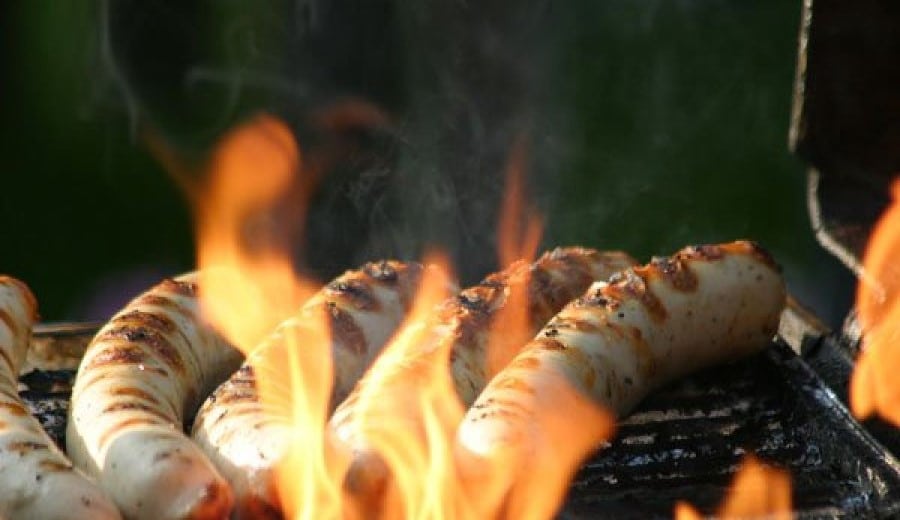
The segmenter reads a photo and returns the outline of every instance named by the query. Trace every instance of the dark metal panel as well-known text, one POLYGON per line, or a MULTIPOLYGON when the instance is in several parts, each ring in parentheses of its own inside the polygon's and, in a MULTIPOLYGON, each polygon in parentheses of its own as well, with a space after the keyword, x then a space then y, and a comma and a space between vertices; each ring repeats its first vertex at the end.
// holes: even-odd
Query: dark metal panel
POLYGON ((796 153, 810 164, 810 208, 812 222, 820 242, 859 275, 859 260, 872 225, 888 202, 888 184, 900 170, 900 3, 892 0, 804 0, 799 41, 799 50, 790 137, 790 144, 796 153))

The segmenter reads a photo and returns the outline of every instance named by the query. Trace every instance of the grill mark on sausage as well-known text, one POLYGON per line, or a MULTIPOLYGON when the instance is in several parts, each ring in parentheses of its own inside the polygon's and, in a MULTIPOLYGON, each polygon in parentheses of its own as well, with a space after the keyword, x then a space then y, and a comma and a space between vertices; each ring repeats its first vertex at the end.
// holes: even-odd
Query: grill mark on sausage
POLYGON ((255 392, 238 389, 230 389, 216 394, 216 402, 227 404, 236 404, 242 402, 257 402, 257 395, 255 392))
POLYGON ((111 404, 103 409, 103 414, 110 414, 122 411, 140 411, 159 418, 166 421, 173 422, 177 422, 175 419, 169 416, 157 408, 144 403, 129 401, 124 401, 111 404))
POLYGON ((638 360, 638 369, 643 376, 648 377, 653 377, 659 368, 652 349, 648 342, 644 339, 641 330, 637 327, 629 327, 630 340, 629 345, 631 345, 638 360))
POLYGON ((402 264, 398 265, 397 263, 385 260, 374 262, 367 263, 363 266, 362 271, 366 275, 371 278, 385 284, 392 284, 398 282, 398 267, 402 267, 402 264))
POLYGON ((198 290, 198 284, 195 282, 188 281, 171 278, 167 278, 160 283, 156 288, 166 291, 178 294, 182 296, 191 297, 196 297, 198 290))
POLYGON ((487 281, 487 280, 475 286, 464 290, 450 303, 448 310, 455 314, 459 315, 465 313, 470 313, 478 317, 486 318, 491 313, 496 299, 501 296, 506 287, 506 281, 493 280, 487 281))
POLYGON ((177 301, 169 297, 151 292, 141 295, 132 305, 140 305, 160 307, 169 311, 177 313, 184 317, 188 321, 192 323, 197 321, 196 313, 192 310, 183 306, 177 301))
POLYGON ((565 289, 559 286, 555 287, 554 278, 548 271, 538 266, 528 269, 524 276, 515 280, 510 286, 510 292, 515 290, 520 291, 524 290, 528 310, 529 328, 538 323, 542 323, 551 318, 556 311, 555 305, 563 296, 565 289))
POLYGON ((556 334, 546 334, 556 329, 563 329, 586 333, 593 333, 598 331, 601 327, 588 320, 578 316, 563 315, 559 315, 548 324, 548 328, 545 331, 545 335, 551 336, 556 334))
POLYGON ((113 318, 112 322, 117 324, 119 328, 123 328, 129 325, 153 328, 166 333, 170 333, 178 329, 176 324, 169 318, 163 314, 143 311, 136 309, 129 312, 117 316, 113 318))
POLYGON ((131 426, 138 425, 165 424, 154 420, 149 416, 142 416, 140 417, 133 417, 119 421, 109 426, 97 439, 97 444, 101 449, 106 446, 107 442, 113 434, 117 433, 122 430, 131 426))
POLYGON ((256 389, 256 377, 252 365, 244 364, 238 371, 233 374, 231 378, 220 386, 223 390, 227 390, 233 388, 233 387, 245 389, 256 389))
POLYGON ((509 376, 501 378, 493 383, 496 388, 503 389, 507 389, 531 395, 535 395, 535 389, 533 388, 520 378, 513 376, 509 376))
POLYGON ((355 310, 373 312, 379 311, 381 307, 380 303, 376 297, 372 288, 361 273, 356 272, 351 275, 345 276, 331 283, 326 287, 329 304, 342 303, 349 306, 355 310))
POLYGON ((557 249, 548 254, 544 254, 536 263, 532 269, 533 273, 539 272, 548 276, 546 282, 540 285, 530 282, 529 299, 534 300, 539 298, 544 300, 558 312, 563 306, 581 293, 593 280, 590 259, 597 259, 600 253, 579 248, 557 249), (555 277, 549 274, 555 270, 560 274, 555 277))
POLYGON ((363 266, 363 271, 372 281, 393 290, 398 297, 401 305, 404 309, 408 310, 411 304, 411 300, 415 294, 415 287, 421 277, 424 267, 416 262, 405 262, 388 260, 375 263, 370 263, 363 266))
POLYGON ((162 333, 147 326, 139 325, 135 326, 121 326, 108 329, 97 338, 97 342, 120 338, 149 347, 163 363, 167 365, 180 374, 184 374, 185 370, 184 361, 179 350, 173 346, 170 340, 162 333))
POLYGON ((43 470, 51 473, 68 472, 75 470, 71 464, 70 464, 53 460, 45 459, 38 463, 39 467, 43 470))
MULTIPOLYGON (((221 414, 214 418, 213 423, 218 422, 226 418, 226 417, 231 418, 244 415, 257 415, 263 408, 260 406, 245 406, 243 407, 237 407, 229 408, 226 414, 221 414)), ((253 400, 255 405, 255 395, 253 400)))
MULTIPOLYGON (((140 370, 145 371, 152 372, 164 377, 168 377, 168 373, 165 369, 146 364, 148 360, 146 353, 140 347, 128 344, 122 345, 110 345, 103 349, 91 359, 83 372, 87 373, 89 371, 100 367, 124 365, 137 365, 140 370)), ((101 372, 97 377, 89 380, 91 384, 105 378, 105 374, 101 372)), ((86 389, 90 384, 86 382, 81 386, 86 389)))
MULTIPOLYGON (((168 313, 175 313, 183 317, 184 320, 189 323, 195 323, 199 322, 199 318, 194 311, 181 305, 176 301, 170 298, 151 292, 140 296, 132 305, 143 305, 159 307, 163 309, 168 313)), ((198 357, 198 355, 194 350, 190 348, 186 350, 191 357, 194 366, 202 372, 204 368, 198 357)), ((176 330, 185 342, 185 345, 193 344, 188 339, 184 331, 181 327, 176 326, 176 330)), ((151 314, 155 316, 162 313, 156 312, 149 312, 146 314, 151 314)), ((171 318, 166 318, 171 321, 171 318)))
POLYGON ((328 314, 332 336, 344 346, 348 348, 354 353, 358 355, 364 355, 367 351, 367 340, 365 335, 351 314, 339 306, 332 302, 328 302, 327 307, 328 314))
POLYGON ((32 451, 49 449, 48 445, 44 443, 33 441, 18 441, 16 442, 8 443, 5 447, 6 451, 18 452, 21 455, 32 451))
POLYGON ((473 416, 471 420, 484 419, 496 415, 508 417, 521 417, 527 419, 533 415, 533 411, 523 405, 517 400, 501 398, 492 398, 485 401, 482 413, 473 416))
POLYGON ((159 401, 151 394, 143 390, 133 387, 119 387, 112 389, 111 393, 115 396, 120 396, 133 397, 154 404, 159 404, 159 401))
POLYGON ((676 258, 664 257, 654 257, 648 266, 640 268, 636 268, 635 271, 640 273, 647 278, 658 277, 664 280, 677 290, 683 292, 691 292, 697 289, 699 282, 697 275, 691 269, 688 263, 676 258))
POLYGON ((529 350, 534 349, 553 351, 562 351, 566 350, 566 346, 558 340, 546 337, 540 337, 533 340, 528 346, 529 350))
MULTIPOLYGON (((137 309, 116 317, 113 321, 122 326, 132 325, 149 327, 167 334, 175 333, 181 338, 183 345, 188 346, 192 343, 183 330, 166 313, 156 312, 148 312, 137 309)), ((199 371, 203 371, 203 366, 193 350, 189 348, 185 350, 192 355, 193 366, 199 371)), ((179 351, 179 356, 184 352, 179 351)), ((173 308, 172 310, 179 311, 173 308)))
POLYGON ((0 411, 5 411, 11 415, 20 417, 25 416, 29 414, 27 408, 20 404, 15 402, 10 402, 0 401, 0 411))
POLYGON ((639 272, 629 269, 610 278, 610 283, 600 289, 604 299, 622 301, 628 298, 633 298, 642 304, 649 314, 651 318, 658 322, 664 321, 668 317, 668 313, 658 297, 653 293, 646 280, 639 272))
POLYGON ((540 367, 541 363, 540 359, 534 357, 526 356, 518 357, 511 362, 509 366, 521 368, 527 370, 534 370, 540 367))

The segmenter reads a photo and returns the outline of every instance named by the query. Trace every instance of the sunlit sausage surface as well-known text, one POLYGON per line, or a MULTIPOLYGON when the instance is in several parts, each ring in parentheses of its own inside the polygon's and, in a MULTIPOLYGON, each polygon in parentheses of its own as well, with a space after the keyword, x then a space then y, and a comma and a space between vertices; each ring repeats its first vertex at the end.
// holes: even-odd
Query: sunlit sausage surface
POLYGON ((32 325, 37 315, 35 298, 25 284, 9 276, 0 276, 0 518, 8 519, 87 520, 104 520, 121 518, 116 508, 97 486, 76 469, 32 416, 18 394, 17 377, 27 352, 32 325))
POLYGON ((300 309, 296 315, 282 323, 277 329, 228 381, 222 384, 203 405, 194 424, 193 437, 209 456, 232 485, 236 495, 238 515, 244 519, 278 515, 279 507, 274 479, 275 466, 284 456, 289 440, 288 426, 283 418, 271 416, 272 409, 264 410, 257 387, 258 368, 254 366, 255 358, 266 356, 284 356, 280 349, 310 347, 301 339, 306 329, 323 316, 327 319, 334 373, 333 403, 343 399, 404 318, 409 304, 415 293, 423 268, 420 264, 387 260, 365 264, 358 270, 348 271, 327 285, 300 309))
POLYGON ((702 368, 737 359, 762 350, 774 336, 785 299, 785 287, 778 268, 766 252, 752 242, 740 241, 732 243, 684 248, 670 258, 657 258, 644 266, 626 270, 604 283, 595 284, 580 298, 567 305, 507 367, 493 378, 467 413, 456 438, 463 462, 473 474, 499 460, 510 472, 521 471, 523 464, 538 464, 541 454, 552 456, 552 450, 573 438, 572 429, 585 428, 584 417, 560 416, 565 401, 587 400, 620 417, 628 413, 650 392, 668 382, 702 368), (572 425, 569 429, 544 427, 549 424, 572 425))
POLYGON ((231 511, 233 499, 230 487, 203 453, 183 432, 184 421, 194 413, 203 398, 239 367, 244 356, 215 333, 200 317, 197 298, 198 285, 206 275, 192 273, 165 281, 136 298, 110 320, 98 333, 89 346, 79 368, 73 390, 67 433, 67 449, 74 463, 98 481, 126 517, 138 519, 221 519, 231 511))

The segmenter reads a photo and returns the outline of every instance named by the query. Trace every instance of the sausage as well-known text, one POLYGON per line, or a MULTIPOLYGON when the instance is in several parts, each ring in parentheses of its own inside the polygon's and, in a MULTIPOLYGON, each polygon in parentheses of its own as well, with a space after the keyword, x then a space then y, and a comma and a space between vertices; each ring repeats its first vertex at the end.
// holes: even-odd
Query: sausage
POLYGON ((290 427, 284 417, 273 417, 273 409, 262 410, 255 376, 266 364, 256 362, 260 358, 286 357, 283 351, 291 345, 302 345, 301 338, 310 321, 324 315, 329 321, 334 372, 333 403, 343 399, 404 318, 423 270, 420 264, 388 260, 364 264, 360 270, 348 271, 327 285, 307 302, 295 316, 282 323, 228 380, 219 387, 202 406, 194 423, 193 437, 231 484, 236 496, 236 516, 244 518, 279 518, 280 509, 274 482, 276 464, 285 457, 290 427))
POLYGON ((499 370, 539 328, 569 301, 579 295, 595 280, 601 280, 635 263, 628 255, 620 252, 603 252, 577 247, 556 249, 543 255, 533 263, 518 261, 444 302, 426 324, 431 334, 409 358, 389 367, 379 377, 379 394, 368 402, 385 409, 360 411, 360 396, 368 391, 369 379, 364 376, 351 395, 336 410, 329 424, 339 446, 350 454, 351 460, 345 483, 346 490, 366 501, 378 498, 389 475, 388 469, 368 445, 362 423, 389 424, 396 428, 416 428, 420 421, 415 415, 416 407, 409 401, 416 399, 418 382, 433 364, 443 362, 438 352, 449 348, 450 373, 455 390, 465 406, 472 402, 494 371, 499 370), (503 312, 512 292, 523 290, 527 296, 527 321, 521 331, 510 330, 503 321, 511 316, 503 312), (359 413, 379 416, 375 421, 356 421, 359 413), (491 338, 491 329, 502 332, 491 338))
POLYGON ((202 452, 183 432, 184 418, 192 416, 203 398, 240 366, 243 356, 216 333, 201 319, 197 297, 198 285, 207 274, 197 272, 166 280, 133 300, 100 329, 88 347, 76 375, 67 430, 67 449, 74 463, 96 479, 126 517, 136 519, 220 519, 228 515, 233 505, 233 497, 229 486, 202 452))
POLYGON ((28 410, 20 398, 17 389, 17 376, 26 356, 33 323, 37 316, 35 298, 25 284, 9 276, 0 276, 0 518, 8 519, 87 520, 120 519, 118 510, 96 485, 74 467, 28 410))
MULTIPOLYGON (((688 247, 668 258, 657 258, 645 266, 626 270, 605 283, 597 283, 553 318, 504 370, 493 378, 466 415, 457 432, 456 450, 463 475, 476 482, 499 467, 523 482, 521 499, 538 486, 554 485, 528 478, 541 474, 542 457, 559 457, 559 449, 572 441, 577 430, 592 426, 583 418, 558 412, 581 399, 591 402, 619 417, 628 414, 649 392, 688 373, 720 363, 735 360, 764 349, 775 335, 786 295, 779 269, 762 247, 746 240, 726 244, 688 247)), ((585 454, 585 450, 572 461, 574 467, 585 454)), ((553 510, 535 514, 553 515, 553 510)), ((511 511, 510 518, 522 511, 511 511)), ((534 507, 524 506, 534 514, 534 507)))

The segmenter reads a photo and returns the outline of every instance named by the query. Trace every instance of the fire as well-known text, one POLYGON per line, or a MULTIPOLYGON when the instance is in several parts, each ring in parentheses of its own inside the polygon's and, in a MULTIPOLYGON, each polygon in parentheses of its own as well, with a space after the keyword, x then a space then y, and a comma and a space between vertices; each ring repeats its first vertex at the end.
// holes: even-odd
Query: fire
MULTIPOLYGON (((532 262, 536 256, 543 229, 543 223, 539 212, 527 203, 524 174, 526 170, 527 154, 524 137, 520 136, 514 143, 507 161, 505 189, 497 229, 497 243, 499 266, 506 267, 517 261, 532 262)), ((530 273, 526 271, 520 279, 510 280, 506 303, 494 316, 488 343, 487 375, 492 376, 509 363, 515 355, 517 349, 530 338, 531 327, 527 289, 529 282, 530 273)))
POLYGON ((204 196, 197 198, 198 267, 217 279, 203 283, 202 306, 212 321, 236 346, 249 353, 276 324, 294 311, 318 286, 315 282, 299 279, 295 276, 290 253, 292 226, 285 226, 277 217, 276 208, 288 194, 301 165, 300 151, 290 131, 283 123, 269 116, 259 116, 225 136, 213 155, 205 184, 198 189, 204 196))
POLYGON ((893 372, 900 364, 900 297, 900 265, 897 260, 900 249, 900 179, 892 184, 892 204, 879 219, 868 242, 863 260, 866 277, 858 285, 856 301, 859 319, 864 333, 864 346, 852 375, 850 387, 850 405, 855 416, 862 419, 876 412, 894 424, 900 426, 900 384, 893 372))
POLYGON ((427 270, 409 315, 399 331, 367 373, 368 384, 360 395, 356 420, 376 458, 366 458, 360 463, 372 465, 372 470, 379 471, 382 463, 389 477, 381 474, 375 482, 386 487, 377 490, 365 489, 362 494, 367 501, 357 504, 359 516, 372 515, 371 508, 377 508, 384 518, 457 518, 452 501, 453 496, 452 435, 463 413, 447 369, 450 351, 446 342, 436 342, 430 319, 436 306, 450 295, 447 263, 442 255, 428 256, 428 262, 442 268, 427 270), (412 377, 399 381, 395 369, 404 366, 414 367, 412 377))
POLYGON ((547 373, 551 378, 534 394, 535 399, 544 403, 537 405, 542 414, 528 417, 529 423, 522 426, 525 431, 514 431, 515 438, 498 450, 480 453, 471 452, 459 446, 457 450, 457 465, 474 513, 470 518, 509 518, 535 520, 553 517, 562 503, 575 472, 588 455, 604 441, 612 437, 616 424, 614 415, 591 402, 579 389, 573 388, 563 375, 547 373), (521 439, 531 449, 523 450, 517 439, 521 439), (573 417, 577 417, 577 427, 573 427, 573 417))
POLYGON ((541 237, 543 224, 539 212, 527 204, 524 175, 526 170, 527 154, 523 138, 518 138, 514 144, 507 162, 506 173, 506 184, 499 218, 497 235, 499 264, 504 267, 520 259, 532 260, 536 254, 541 237))
MULTIPOLYGON (((265 409, 290 432, 286 458, 278 463, 277 488, 286 518, 297 519, 382 517, 387 518, 447 519, 507 516, 538 518, 552 515, 562 500, 570 477, 586 454, 611 432, 614 422, 562 382, 546 396, 558 400, 557 413, 539 419, 536 426, 545 436, 546 451, 492 466, 475 478, 462 472, 454 438, 464 412, 449 372, 452 338, 439 333, 437 306, 451 295, 450 266, 442 253, 430 253, 424 260, 428 265, 406 320, 367 373, 367 390, 358 394, 359 413, 355 416, 377 460, 355 460, 335 442, 327 425, 333 373, 328 317, 303 315, 304 327, 275 327, 295 312, 320 284, 297 275, 292 264, 294 240, 304 218, 284 218, 285 212, 304 211, 319 170, 305 172, 301 151, 287 125, 264 114, 227 133, 212 155, 206 180, 192 195, 196 206, 199 267, 204 274, 200 295, 203 311, 216 328, 247 354, 256 374, 259 395, 265 409), (379 488, 360 495, 346 482, 350 464, 363 464, 379 488), (413 376, 396 381, 396 367, 414 367, 413 376), (283 348, 260 348, 274 332, 283 348), (571 416, 580 417, 580 428, 571 429, 571 416)), ((515 144, 507 171, 507 190, 498 227, 498 249, 501 265, 533 259, 541 236, 541 218, 524 201, 524 145, 515 144)), ((501 370, 531 334, 526 270, 510 283, 504 310, 495 315, 488 336, 488 374, 501 370)))
MULTIPOLYGON (((297 204, 298 196, 291 190, 302 185, 297 178, 302 174, 301 154, 291 132, 285 124, 270 116, 259 116, 227 134, 214 152, 205 184, 199 190, 197 212, 198 266, 203 272, 200 299, 203 310, 212 323, 237 347, 250 355, 281 320, 295 312, 301 303, 312 294, 319 284, 297 276, 292 265, 292 239, 298 220, 283 222, 277 213, 284 204, 297 204)), ((340 492, 326 462, 326 442, 324 426, 327 419, 332 373, 327 320, 323 316, 311 320, 304 329, 284 338, 285 349, 269 349, 264 356, 251 356, 261 401, 272 416, 284 421, 288 426, 291 440, 287 456, 279 468, 283 506, 291 518, 319 518, 326 512, 335 518, 340 492)), ((298 200, 305 201, 309 193, 301 193, 298 200)))
MULTIPOLYGON (((748 455, 743 462, 741 467, 736 474, 732 484, 716 514, 716 517, 726 519, 753 518, 792 519, 791 488, 790 476, 784 471, 764 465, 754 456, 748 455)), ((692 520, 704 518, 699 512, 687 503, 679 502, 675 508, 675 520, 692 520)))

